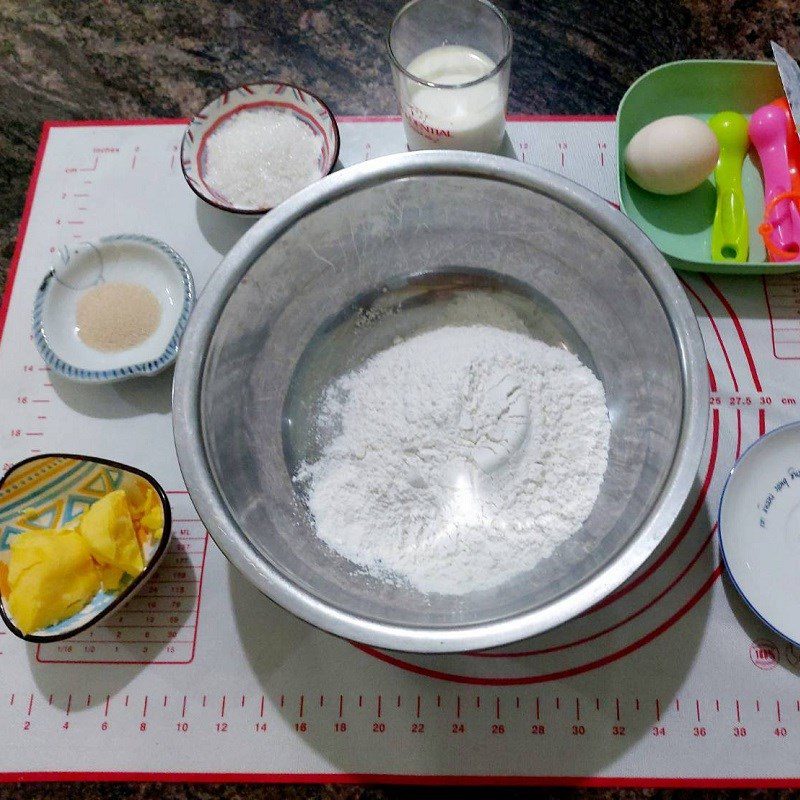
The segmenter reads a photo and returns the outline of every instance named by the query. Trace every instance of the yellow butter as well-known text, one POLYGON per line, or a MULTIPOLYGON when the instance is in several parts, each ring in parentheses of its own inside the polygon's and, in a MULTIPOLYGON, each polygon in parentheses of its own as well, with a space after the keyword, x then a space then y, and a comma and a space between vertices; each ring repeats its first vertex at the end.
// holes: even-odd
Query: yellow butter
POLYGON ((123 570, 113 566, 103 565, 99 565, 98 568, 100 573, 103 589, 108 592, 112 592, 119 588, 124 574, 123 570))
POLYGON ((9 591, 7 601, 13 620, 23 633, 30 633, 65 619, 80 611, 100 589, 100 575, 84 539, 75 530, 26 531, 14 537, 10 544, 11 555, 7 578, 9 591))
POLYGON ((162 536, 164 525, 164 513, 162 503, 157 493, 146 481, 140 479, 126 488, 128 503, 135 531, 140 544, 144 545, 148 542, 158 542, 162 536))
POLYGON ((147 511, 147 491, 149 487, 148 483, 143 479, 137 477, 126 484, 125 489, 126 495, 131 516, 134 522, 140 518, 147 511))
POLYGON ((144 566, 141 548, 137 539, 124 490, 117 490, 106 495, 91 506, 80 518, 79 532, 86 542, 95 560, 102 566, 114 567, 135 577, 144 570, 144 566))

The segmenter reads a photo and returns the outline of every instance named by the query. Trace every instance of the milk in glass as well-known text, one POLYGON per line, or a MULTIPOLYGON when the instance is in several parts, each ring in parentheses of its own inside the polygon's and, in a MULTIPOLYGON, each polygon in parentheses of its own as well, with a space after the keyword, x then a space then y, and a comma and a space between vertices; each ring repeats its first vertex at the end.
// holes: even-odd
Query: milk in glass
POLYGON ((441 45, 422 52, 407 65, 407 72, 419 80, 405 80, 403 86, 398 86, 407 141, 411 150, 428 149, 460 149, 487 152, 499 151, 504 136, 508 73, 502 69, 493 74, 497 64, 482 52, 471 47, 458 45, 441 45))

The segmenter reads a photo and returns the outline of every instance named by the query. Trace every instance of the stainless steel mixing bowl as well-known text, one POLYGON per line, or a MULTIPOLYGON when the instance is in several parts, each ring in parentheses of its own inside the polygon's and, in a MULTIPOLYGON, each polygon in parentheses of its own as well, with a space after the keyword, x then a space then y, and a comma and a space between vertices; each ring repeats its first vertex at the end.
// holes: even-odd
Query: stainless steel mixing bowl
POLYGON ((180 463, 191 498, 217 544, 242 575, 272 599, 304 619, 336 634, 387 648, 428 652, 460 651, 503 644, 547 630, 589 608, 627 579, 663 540, 690 492, 705 442, 708 396, 705 354, 694 315, 678 281, 656 248, 629 220, 596 195, 552 173, 500 157, 456 152, 420 152, 380 158, 337 173, 285 202, 244 235, 209 280, 183 337, 173 392, 175 436, 180 463), (313 419, 321 391, 328 382, 402 336, 440 324, 444 314, 457 314, 465 290, 490 298, 494 307, 512 309, 534 335, 573 350, 603 380, 612 424, 609 464, 599 498, 584 527, 537 568, 491 591, 474 591, 461 596, 422 595, 409 587, 372 578, 318 541, 291 472, 299 462, 318 453, 313 419))

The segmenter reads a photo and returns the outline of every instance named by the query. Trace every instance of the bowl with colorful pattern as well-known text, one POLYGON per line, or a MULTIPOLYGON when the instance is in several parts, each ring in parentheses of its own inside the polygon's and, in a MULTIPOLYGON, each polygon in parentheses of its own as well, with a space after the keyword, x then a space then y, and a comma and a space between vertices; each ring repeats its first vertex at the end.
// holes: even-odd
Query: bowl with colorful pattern
MULTIPOLYGON (((42 454, 14 464, 0 480, 0 616, 10 631, 26 641, 44 643, 60 641, 79 634, 107 617, 131 598, 153 574, 168 551, 171 534, 171 512, 166 493, 152 476, 134 467, 101 458, 67 454, 42 454), (26 626, 14 615, 9 570, 14 540, 27 534, 51 537, 53 545, 50 549, 57 560, 68 555, 57 549, 62 543, 57 534, 77 530, 89 509, 108 495, 123 489, 129 499, 133 493, 149 496, 160 511, 161 535, 149 537, 140 542, 143 568, 137 575, 121 575, 112 587, 106 582, 72 613, 51 624, 32 630, 23 630, 26 626)), ((47 569, 47 577, 52 580, 63 577, 61 568, 47 569)))

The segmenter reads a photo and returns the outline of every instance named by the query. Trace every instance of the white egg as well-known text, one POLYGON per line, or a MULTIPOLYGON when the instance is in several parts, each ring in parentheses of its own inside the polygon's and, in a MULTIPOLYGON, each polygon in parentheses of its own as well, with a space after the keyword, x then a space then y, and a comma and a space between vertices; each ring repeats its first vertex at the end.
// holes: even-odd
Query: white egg
POLYGON ((709 176, 716 166, 719 154, 719 145, 715 135, 708 125, 695 117, 677 115, 664 117, 649 124, 636 133, 626 148, 624 157, 626 172, 631 179, 644 189, 657 194, 674 195, 690 191, 698 186, 709 176))

